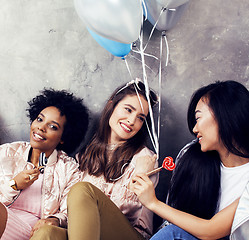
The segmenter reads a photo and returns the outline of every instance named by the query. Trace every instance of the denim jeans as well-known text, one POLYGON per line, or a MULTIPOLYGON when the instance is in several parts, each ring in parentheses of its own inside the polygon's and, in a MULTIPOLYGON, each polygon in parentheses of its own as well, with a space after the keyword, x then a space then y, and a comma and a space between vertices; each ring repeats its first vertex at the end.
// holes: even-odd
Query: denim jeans
POLYGON ((163 239, 172 240, 197 240, 199 239, 195 237, 184 230, 175 225, 169 225, 161 229, 154 235, 152 237, 150 240, 165 240, 163 239))

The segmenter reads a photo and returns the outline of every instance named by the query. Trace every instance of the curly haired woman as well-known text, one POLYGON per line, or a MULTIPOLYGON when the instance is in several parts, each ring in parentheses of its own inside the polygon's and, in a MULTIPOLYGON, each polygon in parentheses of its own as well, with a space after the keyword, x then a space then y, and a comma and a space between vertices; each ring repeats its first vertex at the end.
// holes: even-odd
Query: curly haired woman
POLYGON ((9 239, 16 240, 25 239, 29 239, 33 232, 45 224, 66 227, 67 225, 67 208, 66 204, 67 194, 71 186, 79 181, 80 175, 78 168, 78 163, 72 158, 67 156, 76 150, 82 141, 88 126, 88 112, 81 99, 77 98, 67 91, 58 91, 51 89, 45 89, 41 93, 29 102, 28 114, 31 123, 30 128, 30 142, 16 142, 4 144, 0 146, 0 236, 2 240, 9 239))

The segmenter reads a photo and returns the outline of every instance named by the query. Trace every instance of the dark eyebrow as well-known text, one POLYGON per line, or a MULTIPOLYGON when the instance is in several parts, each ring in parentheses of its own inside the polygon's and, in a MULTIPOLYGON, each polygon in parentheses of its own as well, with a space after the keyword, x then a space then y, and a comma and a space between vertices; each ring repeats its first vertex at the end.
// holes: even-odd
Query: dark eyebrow
MULTIPOLYGON (((55 121, 53 121, 51 122, 55 124, 60 128, 61 127, 59 123, 55 121)), ((42 115, 42 117, 46 118, 45 117, 44 115, 45 114, 39 113, 38 117, 40 115, 42 115)))
POLYGON ((196 110, 195 112, 195 116, 196 114, 202 112, 200 110, 196 110))
MULTIPOLYGON (((129 106, 132 110, 136 111, 136 108, 133 106, 129 104, 125 104, 125 106, 129 106)), ((146 115, 142 113, 140 114, 138 114, 146 118, 146 115)))
POLYGON ((60 129, 60 124, 55 121, 52 121, 52 123, 56 124, 60 129))

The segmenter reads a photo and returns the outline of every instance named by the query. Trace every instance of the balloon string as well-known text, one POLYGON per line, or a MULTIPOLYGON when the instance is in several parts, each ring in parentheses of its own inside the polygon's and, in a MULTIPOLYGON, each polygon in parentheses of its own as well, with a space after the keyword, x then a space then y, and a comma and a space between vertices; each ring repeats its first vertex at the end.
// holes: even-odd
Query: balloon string
MULTIPOLYGON (((151 57, 157 60, 159 60, 159 58, 151 54, 144 53, 145 56, 151 57)), ((134 50, 132 49, 132 51, 136 53, 140 53, 139 49, 138 51, 136 50, 134 50)))
POLYGON ((161 85, 162 81, 162 47, 163 37, 161 37, 160 46, 160 52, 159 71, 158 80, 159 86, 159 90, 158 105, 159 103, 158 112, 158 138, 160 138, 160 121, 161 105, 161 91, 162 83, 161 85))
POLYGON ((168 66, 169 58, 169 48, 167 39, 166 34, 166 33, 164 30, 162 33, 162 38, 163 36, 165 40, 166 50, 166 61, 165 66, 167 67, 168 66))
MULTIPOLYGON (((150 138, 153 146, 156 151, 156 146, 153 139, 149 126, 145 118, 145 121, 148 132, 150 138)), ((141 108, 144 113, 144 110, 141 99, 136 87, 135 86, 135 90, 138 97, 141 108)), ((131 73, 130 68, 129 68, 127 60, 124 58, 128 72, 129 72, 131 79, 131 80, 133 79, 131 73)), ((148 101, 148 105, 151 106, 150 101, 150 97, 149 99, 146 93, 146 96, 148 101)), ((153 122, 152 119, 151 122, 153 122)))
POLYGON ((164 32, 163 30, 161 37, 160 44, 160 54, 159 71, 159 75, 158 79, 159 85, 159 95, 158 102, 159 106, 158 115, 158 139, 160 136, 160 121, 161 105, 162 87, 162 61, 163 43, 163 38, 165 39, 166 49, 166 61, 165 65, 166 67, 168 66, 169 56, 169 48, 167 39, 165 30, 164 32))
POLYGON ((125 57, 123 60, 124 60, 128 71, 132 81, 133 78, 127 61, 125 57))
POLYGON ((146 5, 144 0, 142 0, 142 5, 145 12, 144 14, 145 18, 144 21, 148 20, 147 19, 148 12, 147 11, 146 5))
MULTIPOLYGON (((158 159, 159 157, 159 146, 158 139, 156 134, 154 121, 152 109, 150 101, 149 92, 149 88, 148 84, 146 71, 145 66, 144 52, 143 45, 143 39, 141 36, 140 41, 140 47, 141 55, 142 65, 143 73, 143 77, 146 93, 147 98, 149 107, 149 112, 151 120, 152 133, 154 142, 153 146, 154 146, 157 156, 158 159)), ((153 144, 153 141, 152 142, 153 144)))
MULTIPOLYGON (((151 140, 152 144, 154 148, 155 150, 156 148, 155 143, 154 143, 152 135, 150 131, 149 126, 146 119, 145 120, 146 126, 148 130, 149 136, 151 140)), ((141 98, 138 92, 136 87, 135 86, 136 93, 138 97, 140 105, 142 109, 142 112, 144 112, 144 109, 142 103, 141 98)), ((149 103, 148 101, 148 105, 151 105, 149 103)))
MULTIPOLYGON (((154 71, 152 71, 154 70, 147 65, 146 63, 145 66, 146 67, 152 72, 155 74, 157 73, 154 71)), ((129 56, 135 59, 141 63, 142 61, 136 57, 131 55, 129 56)))
POLYGON ((145 51, 151 38, 154 31, 160 18, 160 17, 165 10, 166 9, 162 8, 158 18, 153 27, 150 34, 146 44, 143 50, 145 51))

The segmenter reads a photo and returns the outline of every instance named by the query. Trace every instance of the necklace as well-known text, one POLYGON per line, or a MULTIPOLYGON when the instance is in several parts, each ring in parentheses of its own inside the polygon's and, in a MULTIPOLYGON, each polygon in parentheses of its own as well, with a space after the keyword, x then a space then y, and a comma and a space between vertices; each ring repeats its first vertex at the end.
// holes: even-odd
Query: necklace
POLYGON ((107 150, 109 151, 113 151, 115 149, 117 149, 115 148, 121 144, 116 143, 114 144, 108 144, 106 147, 107 150))

